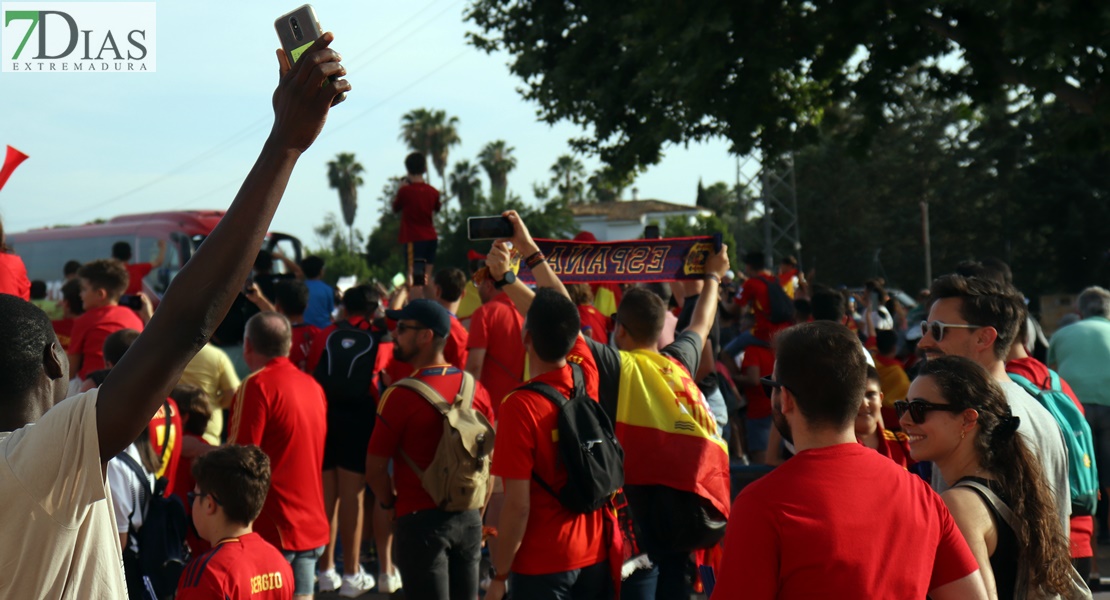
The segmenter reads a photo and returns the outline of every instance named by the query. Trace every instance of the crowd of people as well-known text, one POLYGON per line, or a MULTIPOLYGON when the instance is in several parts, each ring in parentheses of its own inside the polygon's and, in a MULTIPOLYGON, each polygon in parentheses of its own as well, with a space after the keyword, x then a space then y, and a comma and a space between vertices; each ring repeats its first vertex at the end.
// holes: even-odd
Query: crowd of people
POLYGON ((1089 598, 1097 494, 1108 481, 1095 470, 1110 451, 1110 291, 1094 286, 1078 296, 1079 320, 1045 339, 1004 263, 966 261, 907 303, 876 278, 855 292, 808 281, 790 256, 772 274, 762 253, 747 253, 742 274, 731 271, 726 246, 706 256, 703 277, 661 284, 563 284, 516 212, 505 213, 514 233, 472 258, 470 271, 435 267, 437 191, 423 182, 426 165, 420 154, 406 158, 407 177, 394 202, 409 263, 405 282, 391 290, 365 281, 338 293, 324 281, 325 262, 257 252, 297 159, 319 134, 334 99, 350 88, 327 33, 293 66, 282 55, 272 134, 226 215, 156 303, 141 290, 141 279, 162 262, 136 263, 125 240, 107 257, 73 257, 56 302, 0 240, 0 515, 3 598, 305 598, 331 590, 344 597, 401 590, 411 599, 685 599, 698 590, 719 598, 1024 598, 1033 593, 1089 598), (183 536, 191 559, 170 576, 149 566, 154 538, 170 542, 174 506, 183 507, 191 526, 183 536), (516 278, 518 268, 529 268, 535 287, 516 278))

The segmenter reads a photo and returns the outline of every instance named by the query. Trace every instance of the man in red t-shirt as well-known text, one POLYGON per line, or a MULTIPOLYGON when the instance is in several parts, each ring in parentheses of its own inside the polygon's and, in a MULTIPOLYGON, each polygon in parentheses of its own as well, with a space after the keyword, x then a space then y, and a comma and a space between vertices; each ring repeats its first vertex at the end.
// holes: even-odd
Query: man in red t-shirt
POLYGON ((117 241, 112 248, 112 257, 125 265, 129 275, 129 283, 124 293, 126 295, 135 295, 141 292, 143 278, 155 269, 159 268, 165 261, 166 243, 163 239, 157 241, 158 254, 150 263, 139 263, 131 264, 132 256, 132 247, 127 241, 117 241))
MULTIPOLYGON (((505 596, 507 579, 515 597, 541 600, 562 598, 599 599, 613 598, 614 585, 608 556, 616 541, 608 534, 605 507, 586 514, 568 511, 554 495, 536 483, 537 476, 557 491, 567 483, 567 473, 561 462, 557 440, 559 409, 551 400, 532 390, 518 389, 506 396, 500 413, 492 472, 504 480, 505 498, 498 527, 497 551, 490 554, 495 573, 486 595, 487 600, 499 600, 505 596)), ((545 261, 533 270, 541 287, 535 295, 517 279, 504 286, 516 306, 527 314, 524 323, 526 334, 524 343, 529 361, 530 381, 546 383, 568 398, 572 396, 574 382, 571 362, 580 366, 588 396, 598 398, 598 369, 581 333, 577 308, 545 261)), ((501 279, 508 269, 509 251, 498 242, 489 254, 490 276, 501 279)), ((514 239, 522 252, 538 251, 516 214, 511 215, 518 232, 514 239)))
MULTIPOLYGON (((394 385, 385 392, 378 406, 378 422, 372 434, 366 459, 366 479, 383 509, 396 511, 394 557, 400 570, 405 593, 412 598, 476 598, 478 593, 483 520, 478 510, 450 512, 439 509, 420 481, 420 477, 409 464, 410 459, 419 469, 427 469, 435 454, 444 430, 443 415, 428 401, 411 389, 394 385), (392 482, 387 468, 391 459, 393 463, 392 482)), ((454 402, 463 384, 464 372, 445 361, 444 350, 450 331, 450 315, 440 304, 428 299, 415 299, 401 310, 386 310, 387 318, 397 323, 393 348, 394 357, 416 369, 411 376, 434 388, 447 403, 454 402)), ((493 415, 488 395, 479 383, 475 390, 472 406, 492 423, 493 415)))
POLYGON ((491 276, 485 278, 477 288, 483 303, 472 315, 469 329, 467 371, 477 378, 488 390, 496 413, 504 396, 524 382, 525 353, 521 335, 523 318, 514 306, 512 300, 500 289, 506 285, 503 279, 496 280, 491 276))
POLYGON ((401 223, 398 241, 406 248, 406 281, 412 286, 414 260, 425 260, 425 281, 429 280, 433 271, 438 240, 433 220, 434 213, 439 212, 441 205, 439 192, 423 180, 427 167, 425 154, 415 152, 408 155, 405 160, 407 175, 403 178, 392 203, 392 211, 401 213, 401 223))
POLYGON ((748 401, 746 412, 745 427, 747 448, 751 462, 758 464, 763 464, 769 441, 771 425, 771 402, 760 381, 762 377, 770 376, 773 371, 775 358, 771 348, 751 344, 745 351, 740 369, 742 374, 733 380, 740 386, 748 401))
POLYGON ((312 595, 315 582, 315 563, 329 539, 330 523, 325 513, 321 474, 327 429, 325 393, 315 380, 295 367, 288 359, 291 342, 291 326, 284 316, 271 312, 261 312, 247 322, 244 340, 244 358, 253 373, 242 382, 232 405, 229 443, 258 445, 269 457, 273 466, 272 485, 255 527, 261 537, 280 549, 293 568, 296 595, 312 595))
MULTIPOLYGON (((293 328, 292 344, 289 358, 292 363, 303 371, 308 372, 307 365, 308 358, 314 341, 321 331, 318 327, 304 321, 304 315, 309 299, 309 290, 304 282, 296 280, 280 280, 274 284, 274 309, 288 318, 293 328)), ((256 292, 254 296, 262 295, 256 292)))
MULTIPOLYGON (((1094 533, 1094 517, 1090 515, 1070 515, 1069 536, 1072 562, 1084 580, 1088 580, 1091 570, 1094 553, 1091 541, 1094 533)), ((1049 389, 1051 382, 1050 368, 1029 354, 1022 342, 1027 336, 1019 335, 1012 347, 1005 366, 1007 373, 1019 375, 1042 389, 1049 389)), ((1082 413, 1086 413, 1083 406, 1068 383, 1058 375, 1061 389, 1073 402, 1082 413)))
POLYGON ((207 600, 217 598, 272 600, 291 600, 294 590, 294 573, 280 551, 253 531, 252 525, 262 509, 270 485, 271 461, 258 446, 229 445, 216 449, 196 458, 193 468, 195 487, 188 495, 193 521, 200 536, 213 546, 211 550, 192 559, 179 580, 176 596, 177 600, 207 600))
POLYGON ((713 598, 804 599, 827 597, 831 593, 864 598, 919 598, 975 600, 988 598, 975 558, 942 500, 923 480, 856 441, 854 424, 865 389, 866 360, 857 338, 843 326, 826 320, 796 325, 778 335, 774 379, 764 379, 772 389, 773 420, 785 439, 793 441, 798 454, 744 489, 734 500, 713 598), (912 545, 897 535, 868 535, 877 530, 896 531, 903 526, 912 528, 912 545))
POLYGON ((747 278, 744 282, 735 300, 732 310, 739 308, 750 308, 756 320, 751 333, 760 345, 769 345, 774 334, 792 324, 790 323, 772 323, 771 318, 771 309, 768 285, 778 285, 777 278, 765 269, 765 256, 759 252, 749 252, 744 258, 747 278))
POLYGON ((92 372, 104 368, 103 344, 111 333, 123 329, 143 330, 144 324, 135 312, 118 304, 119 298, 128 287, 129 276, 122 263, 111 259, 99 259, 83 265, 78 273, 81 289, 80 295, 85 312, 75 319, 67 351, 71 378, 78 377, 84 379, 92 372))

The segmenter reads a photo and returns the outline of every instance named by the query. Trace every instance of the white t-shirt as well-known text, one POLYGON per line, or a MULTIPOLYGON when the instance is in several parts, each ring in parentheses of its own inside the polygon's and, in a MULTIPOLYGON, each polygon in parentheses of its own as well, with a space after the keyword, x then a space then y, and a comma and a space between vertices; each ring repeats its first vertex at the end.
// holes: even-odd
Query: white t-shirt
POLYGON ((37 422, 12 432, 0 433, 0 562, 0 598, 53 599, 126 598, 127 594, 122 565, 122 553, 112 508, 111 492, 103 476, 96 425, 97 389, 59 402, 37 422))
MULTIPOLYGON (((133 471, 118 457, 114 457, 108 462, 107 477, 112 493, 114 513, 118 533, 128 533, 128 516, 131 516, 130 524, 136 531, 142 526, 146 510, 135 510, 135 501, 142 502, 142 495, 139 485, 145 485, 147 498, 152 494, 155 478, 152 474, 143 469, 146 474, 146 482, 141 482, 133 471)), ((132 458, 142 466, 141 459, 136 446, 133 444, 124 451, 132 458)), ((133 538, 128 540, 130 548, 137 551, 137 542, 133 538)))

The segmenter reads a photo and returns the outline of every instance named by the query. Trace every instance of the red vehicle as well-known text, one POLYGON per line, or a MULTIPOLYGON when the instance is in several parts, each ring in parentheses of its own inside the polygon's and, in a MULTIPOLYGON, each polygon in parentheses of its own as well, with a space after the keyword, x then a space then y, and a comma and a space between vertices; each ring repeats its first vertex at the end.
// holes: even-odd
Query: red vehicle
MULTIPOLYGON (((157 241, 165 240, 167 245, 164 263, 144 278, 144 291, 154 299, 160 298, 176 274, 224 215, 224 211, 207 210, 148 213, 118 216, 104 223, 34 230, 6 235, 7 243, 26 265, 29 279, 46 281, 51 295, 55 295, 62 284, 64 264, 70 260, 85 262, 99 258, 110 258, 113 243, 127 241, 132 245, 133 262, 149 262, 157 256, 157 241)), ((263 249, 270 251, 277 249, 296 262, 301 260, 302 244, 296 237, 279 233, 272 233, 267 236, 263 249)), ((278 261, 275 265, 275 273, 281 273, 283 265, 278 261)))

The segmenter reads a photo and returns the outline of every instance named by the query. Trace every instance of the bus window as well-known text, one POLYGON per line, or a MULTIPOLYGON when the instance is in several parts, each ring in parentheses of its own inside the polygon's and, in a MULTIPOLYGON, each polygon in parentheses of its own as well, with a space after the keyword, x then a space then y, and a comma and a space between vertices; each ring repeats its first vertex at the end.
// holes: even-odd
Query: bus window
MULTIPOLYGON (((151 271, 144 279, 147 286, 160 296, 164 294, 168 288, 169 284, 182 267, 184 254, 182 244, 188 244, 188 239, 177 233, 173 233, 167 242, 164 260, 160 267, 151 271)), ((137 246, 134 250, 134 261, 139 262, 152 262, 157 256, 158 252, 157 241, 162 238, 143 236, 137 239, 137 246)))

